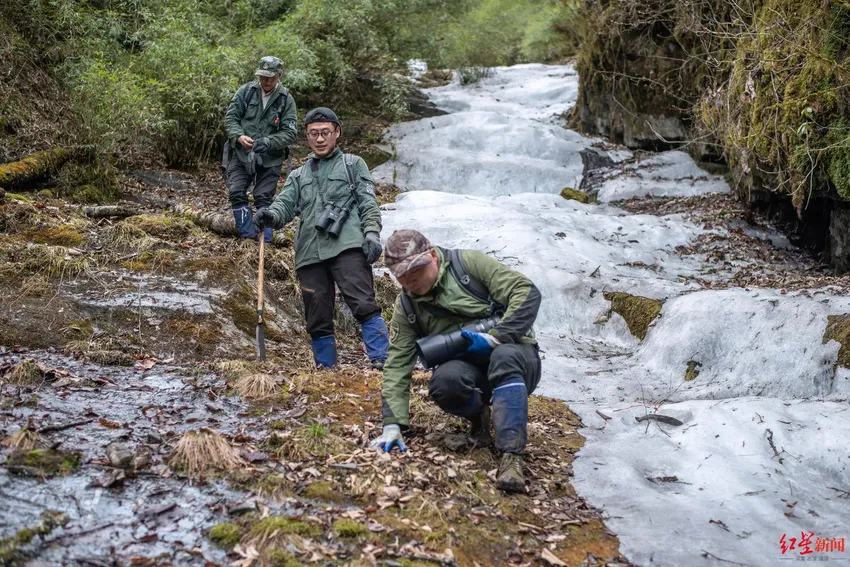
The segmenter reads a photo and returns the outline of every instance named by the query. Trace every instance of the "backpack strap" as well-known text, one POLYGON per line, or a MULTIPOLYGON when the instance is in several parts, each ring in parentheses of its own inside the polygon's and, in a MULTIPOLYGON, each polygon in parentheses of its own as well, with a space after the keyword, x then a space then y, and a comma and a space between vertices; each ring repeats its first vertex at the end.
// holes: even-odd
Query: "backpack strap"
POLYGON ((349 184, 350 191, 356 202, 360 207, 360 200, 356 192, 356 181, 354 167, 354 161, 356 156, 353 154, 345 153, 343 157, 346 173, 349 184))
POLYGON ((490 305, 491 314, 504 313, 505 307, 493 299, 488 289, 479 281, 471 277, 462 260, 461 250, 457 249, 444 250, 444 255, 448 262, 450 270, 453 276, 463 289, 470 295, 490 305))
POLYGON ((406 318, 408 322, 414 329, 418 337, 419 336, 423 336, 423 332, 417 309, 413 300, 405 291, 402 291, 400 295, 400 302, 406 318))
MULTIPOLYGON (((277 98, 276 105, 277 105, 276 112, 280 121, 280 115, 283 109, 283 107, 289 95, 289 91, 286 87, 282 87, 281 95, 277 98)), ((288 171, 291 171, 291 152, 289 146, 285 146, 284 151, 284 157, 287 159, 288 171)))
POLYGON ((259 90, 259 86, 257 82, 253 81, 246 84, 248 87, 248 92, 244 100, 244 104, 246 111, 257 90, 259 90))

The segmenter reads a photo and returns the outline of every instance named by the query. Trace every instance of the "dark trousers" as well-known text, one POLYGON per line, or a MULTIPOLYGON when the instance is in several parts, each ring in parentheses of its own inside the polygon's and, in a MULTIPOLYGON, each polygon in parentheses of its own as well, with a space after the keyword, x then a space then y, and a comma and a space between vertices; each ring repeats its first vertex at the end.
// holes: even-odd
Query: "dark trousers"
POLYGON ((528 397, 536 387, 541 377, 541 363, 536 345, 518 344, 501 344, 494 349, 487 362, 470 358, 454 360, 439 366, 433 373, 429 385, 429 395, 442 410, 457 416, 472 419, 481 412, 484 406, 492 404, 492 417, 496 446, 501 451, 520 454, 524 451, 527 441, 528 397))
POLYGON ((363 323, 382 312, 375 300, 372 269, 360 247, 346 250, 333 258, 297 269, 296 273, 300 286, 303 298, 307 330, 314 339, 334 334, 334 324, 335 284, 339 289, 345 302, 358 322, 363 323))
POLYGON ((281 165, 269 167, 257 167, 255 180, 250 177, 244 164, 234 155, 227 168, 227 182, 230 202, 233 209, 249 205, 247 191, 253 180, 254 183, 253 192, 255 208, 267 207, 272 203, 281 171, 281 165))
POLYGON ((443 410, 455 414, 454 409, 465 406, 475 390, 480 392, 483 403, 487 404, 491 398, 493 390, 501 383, 512 378, 521 378, 525 383, 529 395, 534 391, 540 379, 541 373, 541 362, 536 345, 520 344, 504 344, 496 347, 488 359, 475 360, 471 357, 460 358, 444 363, 434 370, 429 383, 429 395, 443 410))

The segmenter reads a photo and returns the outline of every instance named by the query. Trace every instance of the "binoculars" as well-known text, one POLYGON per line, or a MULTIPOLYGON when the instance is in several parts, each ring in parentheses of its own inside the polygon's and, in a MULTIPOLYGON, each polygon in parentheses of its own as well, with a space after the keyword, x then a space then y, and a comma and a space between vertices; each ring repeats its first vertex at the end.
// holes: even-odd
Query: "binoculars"
POLYGON ((328 202, 325 206, 315 226, 316 230, 322 232, 327 232, 330 236, 335 237, 339 236, 344 225, 348 218, 350 213, 348 208, 340 207, 333 203, 328 202))
POLYGON ((493 316, 473 323, 460 329, 447 333, 421 338, 416 341, 417 353, 424 367, 430 369, 451 360, 464 353, 469 345, 469 341, 462 336, 462 331, 467 330, 479 333, 486 333, 496 325, 501 317, 493 316))

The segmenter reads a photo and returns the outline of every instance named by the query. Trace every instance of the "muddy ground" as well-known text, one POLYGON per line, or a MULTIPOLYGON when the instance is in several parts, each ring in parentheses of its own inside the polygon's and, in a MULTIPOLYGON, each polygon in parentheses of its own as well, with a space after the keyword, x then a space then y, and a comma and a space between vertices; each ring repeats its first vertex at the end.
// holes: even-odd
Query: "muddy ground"
MULTIPOLYGON (((604 526, 604 512, 591 509, 577 496, 570 482, 572 458, 583 443, 579 420, 562 401, 532 396, 526 494, 506 497, 492 488, 498 455, 469 445, 465 424, 440 412, 427 399, 427 373, 415 374, 412 408, 414 426, 407 455, 383 455, 366 447, 380 429, 380 373, 369 369, 352 317, 340 302, 336 320, 343 364, 335 371, 314 371, 288 243, 265 249, 268 362, 254 362, 257 243, 219 236, 172 212, 177 201, 227 213, 224 184, 213 166, 206 172, 143 171, 125 175, 122 203, 136 213, 123 218, 92 218, 78 205, 38 192, 7 193, 0 205, 0 448, 0 565, 462 565, 625 565, 616 536, 604 526)), ((642 199, 620 204, 632 213, 680 214, 707 227, 726 228, 678 251, 713 258, 716 266, 703 283, 787 288, 847 285, 847 278, 829 276, 818 262, 791 247, 776 247, 766 235, 766 220, 753 215, 731 198, 642 199)), ((375 281, 385 316, 390 316, 397 287, 378 263, 375 281)), ((381 202, 391 202, 397 193, 390 187, 379 187, 381 202)))
MULTIPOLYGON (((441 413, 427 399, 427 374, 417 373, 412 406, 414 428, 406 455, 382 455, 366 445, 380 430, 380 373, 369 369, 353 319, 339 302, 337 325, 342 364, 337 371, 313 371, 289 245, 266 247, 267 363, 254 363, 257 245, 206 231, 172 209, 177 201, 226 213, 228 207, 223 183, 214 167, 200 174, 148 170, 125 175, 121 205, 134 208, 131 217, 91 218, 80 206, 41 192, 7 193, 0 204, 0 446, 0 565, 13 565, 497 565, 623 564, 616 537, 603 526, 602 515, 577 498, 570 482, 572 458, 582 443, 579 420, 562 402, 540 397, 532 398, 527 494, 507 497, 492 488, 498 457, 488 449, 470 447, 465 424, 441 413)), ((376 271, 377 296, 389 317, 397 288, 379 264, 376 271)), ((395 199, 392 187, 379 187, 382 203, 395 199)))

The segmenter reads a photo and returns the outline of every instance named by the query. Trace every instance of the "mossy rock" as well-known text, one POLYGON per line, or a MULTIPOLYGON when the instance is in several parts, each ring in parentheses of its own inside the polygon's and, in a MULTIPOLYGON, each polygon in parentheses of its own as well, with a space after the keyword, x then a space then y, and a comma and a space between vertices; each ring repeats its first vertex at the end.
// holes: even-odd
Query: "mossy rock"
POLYGON ((251 536, 267 537, 276 532, 281 535, 292 534, 310 537, 317 537, 321 535, 322 531, 318 526, 305 522, 277 516, 269 516, 253 524, 250 529, 251 536))
POLYGON ((304 496, 311 499, 332 502, 341 502, 345 500, 344 496, 338 489, 334 487, 333 483, 327 482, 315 482, 307 486, 304 491, 304 496))
POLYGON ((699 368, 702 364, 696 361, 690 360, 687 363, 686 369, 684 375, 684 381, 692 381, 698 377, 700 372, 699 368))
POLYGON ((227 550, 231 549, 237 545, 241 537, 241 529, 236 524, 230 523, 220 523, 210 528, 209 533, 209 539, 217 546, 227 550))
POLYGON ((370 170, 375 168, 390 160, 391 154, 375 146, 371 146, 367 149, 359 152, 358 155, 363 158, 370 170))
POLYGON ((66 224, 42 229, 32 234, 33 241, 37 243, 58 246, 72 247, 80 244, 83 238, 81 234, 71 225, 66 224))
POLYGON ((114 190, 110 189, 102 189, 90 184, 81 185, 69 191, 68 196, 73 202, 84 204, 102 204, 116 201, 118 196, 114 190))
POLYGON ((90 320, 86 319, 85 320, 73 321, 64 327, 62 328, 62 332, 65 337, 70 339, 85 340, 91 338, 94 333, 94 330, 90 320))
POLYGON ((826 344, 833 339, 841 345, 838 353, 838 357, 837 361, 838 365, 844 368, 850 368, 850 314, 844 314, 842 315, 832 315, 828 316, 828 322, 822 338, 822 344, 826 344))
POLYGON ((611 303, 611 310, 621 316, 625 320, 632 335, 641 340, 645 339, 650 323, 661 313, 662 305, 661 301, 640 296, 636 296, 622 292, 604 292, 603 297, 611 303))
POLYGON ((21 529, 14 535, 0 540, 0 565, 11 565, 18 555, 21 548, 25 546, 31 542, 35 536, 44 536, 48 534, 57 527, 64 527, 70 520, 67 514, 52 510, 46 510, 41 513, 41 522, 35 526, 21 529))
POLYGON ((571 187, 565 187, 560 191, 560 196, 568 200, 574 200, 584 204, 587 204, 592 202, 591 196, 587 193, 583 191, 575 189, 571 187))
POLYGON ((276 549, 269 554, 268 560, 271 567, 299 567, 303 564, 295 558, 291 553, 282 550, 276 549))
POLYGON ((333 523, 333 529, 338 533, 341 538, 356 538, 370 534, 368 528, 362 523, 349 519, 339 519, 333 523))
POLYGON ((22 202, 29 203, 33 201, 33 200, 30 196, 18 193, 14 193, 6 192, 4 197, 6 198, 22 202))
POLYGON ((100 365, 115 366, 134 366, 136 359, 133 355, 119 350, 93 350, 85 352, 86 358, 92 362, 100 365))
POLYGON ((55 476, 67 476, 76 470, 79 466, 81 454, 74 452, 65 452, 50 449, 46 450, 17 451, 10 456, 7 465, 8 471, 16 475, 44 478, 55 476))
POLYGON ((168 240, 180 240, 188 236, 194 227, 192 222, 184 218, 159 214, 144 214, 126 218, 124 222, 140 229, 149 235, 155 237, 168 240))

